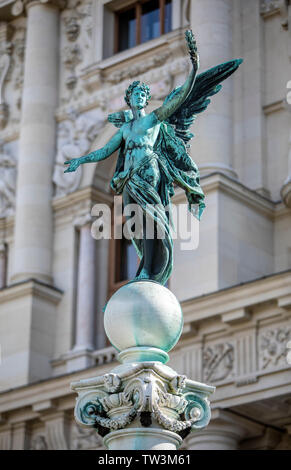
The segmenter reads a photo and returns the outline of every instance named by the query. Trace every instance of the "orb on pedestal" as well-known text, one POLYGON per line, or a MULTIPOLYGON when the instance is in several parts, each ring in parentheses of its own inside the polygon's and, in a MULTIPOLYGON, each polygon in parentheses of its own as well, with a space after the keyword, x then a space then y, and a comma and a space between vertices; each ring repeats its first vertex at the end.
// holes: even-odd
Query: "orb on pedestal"
POLYGON ((123 362, 151 360, 158 360, 162 362, 167 362, 168 358, 167 352, 171 350, 178 341, 182 332, 183 324, 183 317, 180 305, 174 294, 168 289, 157 282, 144 280, 140 280, 131 282, 121 287, 111 298, 105 307, 104 324, 106 333, 111 343, 120 353, 120 358, 123 362))

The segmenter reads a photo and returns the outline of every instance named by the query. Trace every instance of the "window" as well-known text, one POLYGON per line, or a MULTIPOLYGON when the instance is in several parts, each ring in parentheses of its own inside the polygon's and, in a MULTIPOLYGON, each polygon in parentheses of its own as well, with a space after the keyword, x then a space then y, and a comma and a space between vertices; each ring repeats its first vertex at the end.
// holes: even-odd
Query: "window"
POLYGON ((158 37, 163 34, 168 33, 172 28, 172 0, 141 0, 136 2, 126 9, 115 13, 115 52, 117 53, 158 37))
MULTIPOLYGON (((110 241, 109 277, 109 284, 108 299, 112 296, 115 291, 135 277, 139 264, 139 260, 135 248, 130 240, 124 237, 121 239, 115 239, 112 237, 110 241)), ((114 219, 112 216, 112 234, 113 232, 113 225, 114 219)), ((122 225, 126 222, 123 216, 122 225)))

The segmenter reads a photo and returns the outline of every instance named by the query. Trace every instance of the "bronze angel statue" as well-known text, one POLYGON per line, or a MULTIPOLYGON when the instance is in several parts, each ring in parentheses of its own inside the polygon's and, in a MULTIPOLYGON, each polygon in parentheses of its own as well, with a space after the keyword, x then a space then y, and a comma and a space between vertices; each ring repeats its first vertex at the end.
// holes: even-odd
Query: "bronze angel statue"
POLYGON ((109 115, 107 119, 119 129, 104 147, 79 158, 74 158, 65 162, 68 166, 66 172, 75 171, 81 163, 98 162, 107 158, 119 149, 116 170, 111 182, 112 189, 118 194, 122 194, 124 206, 135 203, 142 209, 143 219, 142 226, 149 217, 158 228, 162 229, 163 237, 158 237, 156 229, 154 237, 148 238, 144 229, 142 237, 133 236, 132 240, 140 260, 135 279, 151 279, 164 285, 170 276, 173 268, 173 244, 170 228, 170 199, 174 194, 174 184, 179 186, 185 191, 188 201, 188 208, 199 221, 205 207, 204 194, 200 185, 200 178, 198 168, 186 151, 193 136, 189 129, 198 114, 204 111, 210 103, 210 97, 222 90, 220 83, 231 75, 242 64, 242 59, 232 60, 212 68, 198 75, 199 59, 196 42, 191 30, 187 30, 185 35, 192 66, 191 71, 185 83, 171 92, 166 98, 162 106, 147 115, 145 109, 151 97, 149 86, 136 80, 126 89, 125 100, 130 109, 109 115))

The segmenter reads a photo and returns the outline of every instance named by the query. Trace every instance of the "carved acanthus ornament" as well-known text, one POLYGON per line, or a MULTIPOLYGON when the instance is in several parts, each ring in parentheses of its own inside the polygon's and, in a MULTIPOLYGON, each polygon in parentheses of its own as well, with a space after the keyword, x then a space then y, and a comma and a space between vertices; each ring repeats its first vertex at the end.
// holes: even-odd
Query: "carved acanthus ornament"
POLYGON ((65 195, 75 191, 79 186, 82 175, 82 172, 77 173, 73 173, 69 175, 64 175, 64 161, 71 158, 85 154, 89 149, 91 144, 97 136, 100 130, 103 126, 103 121, 95 122, 87 116, 81 115, 72 109, 68 112, 67 119, 59 124, 58 131, 58 147, 53 176, 53 181, 56 186, 55 194, 57 197, 65 195))
POLYGON ((17 163, 14 157, 6 151, 4 149, 4 145, 0 141, 0 217, 6 217, 12 215, 14 211, 15 203, 16 179, 17 163))
POLYGON ((71 388, 79 394, 75 409, 75 417, 78 424, 87 427, 95 427, 101 436, 105 436, 111 432, 126 428, 129 424, 144 427, 152 426, 174 432, 183 438, 191 431, 204 428, 210 420, 210 408, 207 396, 211 393, 212 388, 189 380, 184 376, 179 376, 169 367, 156 363, 139 363, 132 366, 131 370, 123 366, 119 366, 120 373, 113 372, 104 376, 73 383, 71 388))
POLYGON ((13 27, 6 23, 0 23, 0 130, 6 126, 8 120, 9 112, 9 107, 5 99, 4 92, 5 87, 5 83, 8 79, 11 63, 12 46, 11 39, 13 32, 13 27))

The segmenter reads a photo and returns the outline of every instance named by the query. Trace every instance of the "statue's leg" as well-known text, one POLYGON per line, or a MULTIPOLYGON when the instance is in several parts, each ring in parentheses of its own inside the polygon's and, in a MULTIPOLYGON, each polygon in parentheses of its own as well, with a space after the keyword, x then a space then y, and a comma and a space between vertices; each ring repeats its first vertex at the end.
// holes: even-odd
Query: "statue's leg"
POLYGON ((155 223, 153 238, 146 238, 146 218, 144 215, 143 224, 143 233, 144 255, 144 266, 141 274, 143 274, 145 278, 153 278, 157 274, 155 271, 155 266, 160 266, 162 263, 163 254, 159 248, 161 243, 158 239, 157 230, 156 224, 155 223))
MULTIPOLYGON (((156 275, 154 267, 159 266, 162 260, 161 259, 162 254, 159 249, 159 244, 157 238, 157 228, 156 224, 152 218, 148 217, 144 214, 143 217, 143 241, 144 263, 143 268, 141 272, 139 277, 151 279, 156 275), (148 230, 147 224, 152 224, 150 230, 148 230)), ((143 178, 154 188, 157 193, 159 193, 160 177, 159 167, 156 159, 144 167, 143 178)))

